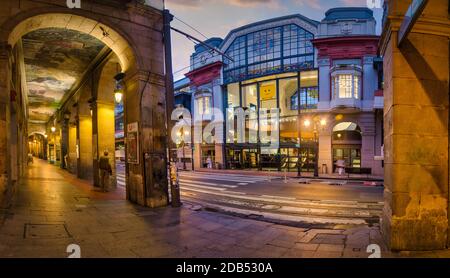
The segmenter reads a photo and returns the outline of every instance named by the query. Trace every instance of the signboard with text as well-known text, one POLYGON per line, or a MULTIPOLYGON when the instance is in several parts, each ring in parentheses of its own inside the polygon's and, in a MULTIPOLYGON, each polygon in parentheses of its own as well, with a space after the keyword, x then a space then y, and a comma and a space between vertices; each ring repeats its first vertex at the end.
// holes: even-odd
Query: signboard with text
POLYGON ((131 164, 139 164, 139 137, 138 124, 136 121, 135 123, 131 123, 127 125, 127 162, 131 164))

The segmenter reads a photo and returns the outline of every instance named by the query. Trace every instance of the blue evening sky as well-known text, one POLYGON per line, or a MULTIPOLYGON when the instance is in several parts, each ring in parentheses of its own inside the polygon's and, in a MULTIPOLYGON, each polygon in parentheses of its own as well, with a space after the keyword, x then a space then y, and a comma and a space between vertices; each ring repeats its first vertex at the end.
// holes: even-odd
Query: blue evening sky
MULTIPOLYGON (((172 24, 173 27, 180 29, 200 39, 215 37, 220 37, 224 38, 230 30, 250 23, 281 16, 293 14, 301 14, 314 20, 321 21, 324 17, 325 12, 330 8, 339 7, 367 7, 367 0, 166 0, 166 7, 178 18, 189 24, 201 32, 205 37, 191 29, 176 19, 172 24)), ((194 50, 194 43, 190 41, 183 36, 173 32, 173 64, 175 76, 175 80, 183 78, 185 73, 189 71, 189 59, 194 50)), ((374 14, 378 24, 377 33, 381 32, 380 22, 382 15, 382 9, 374 9, 374 14)))

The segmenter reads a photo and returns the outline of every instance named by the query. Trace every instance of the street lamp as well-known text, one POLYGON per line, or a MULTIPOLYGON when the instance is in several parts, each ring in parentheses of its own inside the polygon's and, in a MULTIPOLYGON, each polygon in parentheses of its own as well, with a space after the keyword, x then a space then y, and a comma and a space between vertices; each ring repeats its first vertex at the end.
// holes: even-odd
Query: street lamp
POLYGON ((316 152, 314 162, 314 177, 319 177, 318 154, 319 156, 319 141, 317 135, 319 126, 321 130, 327 125, 327 121, 323 117, 321 120, 318 116, 311 119, 313 120, 306 119, 303 124, 307 128, 311 126, 312 123, 313 127, 314 139, 315 144, 315 148, 316 152))
POLYGON ((56 132, 56 127, 54 126, 51 127, 51 132, 54 133, 56 132))
POLYGON ((123 73, 119 73, 113 78, 117 81, 116 82, 114 93, 114 97, 117 104, 121 103, 123 99, 123 94, 124 90, 123 79, 125 78, 125 74, 123 73))
POLYGON ((190 131, 188 130, 184 130, 184 128, 181 128, 181 130, 177 132, 178 141, 177 139, 178 148, 182 148, 183 169, 183 170, 187 170, 186 163, 185 150, 186 144, 185 137, 187 137, 190 135, 190 131))

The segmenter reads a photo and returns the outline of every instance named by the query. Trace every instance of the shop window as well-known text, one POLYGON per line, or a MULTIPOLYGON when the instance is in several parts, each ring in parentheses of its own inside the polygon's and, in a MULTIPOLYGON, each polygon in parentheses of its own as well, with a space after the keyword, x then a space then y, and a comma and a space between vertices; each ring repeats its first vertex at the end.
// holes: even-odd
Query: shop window
POLYGON ((229 85, 228 86, 228 108, 240 107, 240 98, 239 85, 238 83, 234 83, 229 85))

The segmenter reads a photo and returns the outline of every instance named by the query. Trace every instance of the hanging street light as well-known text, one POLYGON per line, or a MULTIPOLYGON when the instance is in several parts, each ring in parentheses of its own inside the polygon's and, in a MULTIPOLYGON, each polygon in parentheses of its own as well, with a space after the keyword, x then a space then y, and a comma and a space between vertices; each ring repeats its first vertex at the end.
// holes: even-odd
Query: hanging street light
POLYGON ((122 102, 123 98, 124 87, 123 80, 125 76, 125 74, 123 73, 119 73, 113 78, 117 81, 116 82, 114 93, 114 97, 117 104, 118 102, 118 104, 122 102))

